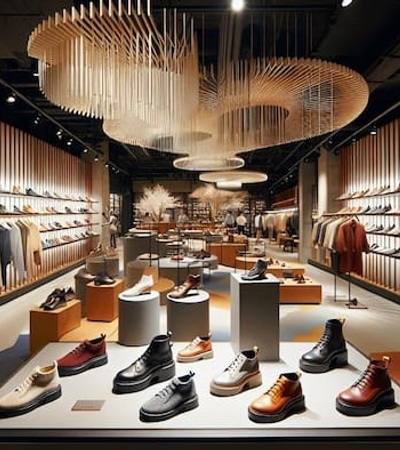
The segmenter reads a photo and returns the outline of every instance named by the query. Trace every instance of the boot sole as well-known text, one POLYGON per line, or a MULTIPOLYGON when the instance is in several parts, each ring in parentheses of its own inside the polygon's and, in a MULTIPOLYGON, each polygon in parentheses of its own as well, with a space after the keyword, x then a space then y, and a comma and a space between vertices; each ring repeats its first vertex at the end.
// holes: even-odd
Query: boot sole
POLYGON ((396 404, 394 398, 394 390, 390 388, 377 396, 370 405, 362 407, 358 406, 354 406, 341 402, 339 398, 336 399, 336 409, 343 414, 350 416, 365 416, 372 415, 384 409, 389 409, 394 408, 396 404))
POLYGON ((114 381, 114 384, 112 392, 116 394, 137 392, 145 389, 149 386, 153 384, 168 380, 175 376, 175 361, 165 366, 159 368, 154 371, 144 378, 136 381, 131 382, 127 381, 123 382, 119 382, 118 380, 114 381))
POLYGON ((257 372, 257 373, 246 378, 237 385, 229 386, 222 386, 215 383, 211 381, 210 388, 210 392, 217 396, 231 396, 236 395, 245 390, 257 387, 262 384, 262 379, 261 372, 257 372))
POLYGON ((94 368, 99 367, 108 363, 108 359, 107 355, 103 355, 100 357, 93 358, 78 366, 69 367, 65 367, 59 366, 58 367, 59 376, 62 377, 74 375, 78 374, 90 369, 94 368))
POLYGON ((7 418, 22 415, 28 413, 41 406, 47 403, 49 403, 61 397, 62 391, 60 384, 56 389, 46 392, 40 395, 34 399, 30 402, 26 404, 16 408, 4 409, 0 410, 0 418, 7 418))
POLYGON ((305 407, 304 396, 294 399, 286 405, 283 410, 274 414, 262 414, 252 411, 250 407, 248 409, 248 416, 251 421, 258 423, 271 423, 281 421, 293 414, 300 413, 305 411, 305 407))
POLYGON ((140 420, 144 422, 156 422, 165 420, 173 417, 184 412, 190 411, 190 410, 194 409, 199 406, 198 398, 197 395, 191 399, 187 400, 173 409, 160 413, 151 413, 144 411, 141 407, 140 412, 140 420))
POLYGON ((343 367, 348 365, 348 354, 347 350, 331 354, 329 359, 325 362, 320 364, 313 364, 307 363, 300 359, 299 365, 301 369, 305 372, 314 373, 323 373, 333 369, 343 367))

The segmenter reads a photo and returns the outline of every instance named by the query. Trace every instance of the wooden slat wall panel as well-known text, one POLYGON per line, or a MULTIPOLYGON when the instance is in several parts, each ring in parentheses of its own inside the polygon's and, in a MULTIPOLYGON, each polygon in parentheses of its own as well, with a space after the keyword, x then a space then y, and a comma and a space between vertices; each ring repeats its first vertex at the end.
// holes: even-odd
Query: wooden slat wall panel
MULTIPOLYGON (((2 189, 12 192, 14 188, 19 188, 23 194, 29 187, 41 195, 46 191, 69 197, 92 197, 92 174, 91 165, 69 154, 6 124, 0 122, 0 185, 2 189)), ((0 193, 0 204, 5 206, 8 211, 13 211, 14 207, 22 209, 29 206, 40 214, 0 215, 0 223, 10 223, 20 220, 32 222, 37 226, 57 221, 63 223, 76 220, 91 219, 95 223, 98 216, 84 213, 76 214, 66 214, 65 207, 75 210, 79 208, 94 208, 90 202, 61 199, 57 199, 0 193), (65 214, 43 214, 48 206, 65 213, 65 214)), ((43 250, 41 266, 35 265, 24 280, 19 279, 13 263, 7 265, 7 276, 6 283, 2 283, 0 278, 0 297, 28 285, 39 278, 45 277, 61 269, 66 268, 83 259, 87 256, 89 250, 94 247, 97 242, 97 237, 82 237, 81 239, 43 250)), ((47 239, 60 239, 64 235, 72 236, 92 229, 92 225, 40 233, 42 243, 47 239)))
MULTIPOLYGON (((389 185, 392 191, 400 187, 400 120, 398 119, 379 129, 377 135, 369 135, 342 149, 341 153, 342 187, 343 192, 355 192, 369 188, 371 190, 389 185)), ((371 252, 364 255, 364 268, 363 279, 395 293, 400 293, 400 259, 371 252)), ((400 190, 395 193, 347 200, 347 205, 351 207, 360 205, 373 207, 390 205, 391 213, 376 215, 359 215, 359 220, 365 225, 374 224, 381 225, 385 228, 393 225, 400 229, 400 190)), ((387 248, 400 249, 400 237, 375 234, 367 234, 370 245, 376 244, 387 248)))

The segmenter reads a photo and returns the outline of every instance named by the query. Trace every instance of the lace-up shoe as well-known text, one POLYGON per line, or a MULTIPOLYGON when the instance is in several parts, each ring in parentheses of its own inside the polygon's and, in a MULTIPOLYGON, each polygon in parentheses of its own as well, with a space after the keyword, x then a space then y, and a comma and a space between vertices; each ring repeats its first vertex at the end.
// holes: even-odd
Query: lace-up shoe
POLYGON ((101 366, 107 364, 108 358, 106 351, 106 346, 105 335, 101 333, 101 336, 92 340, 85 340, 77 347, 57 361, 58 365, 58 372, 61 377, 65 376, 76 375, 89 369, 101 366))
POLYGON ((192 362, 213 357, 213 351, 212 346, 211 335, 200 337, 198 336, 192 340, 189 344, 178 352, 177 357, 177 362, 192 362))
POLYGON ((391 357, 385 356, 380 360, 372 360, 364 372, 357 381, 348 388, 338 394, 336 401, 336 409, 343 414, 350 416, 365 416, 374 414, 384 409, 389 409, 395 406, 394 395, 394 391, 391 385, 391 380, 389 375, 387 369, 391 361, 391 357))
POLYGON ((244 390, 259 386, 262 382, 262 378, 259 366, 258 354, 259 350, 256 346, 252 348, 254 349, 241 351, 224 371, 214 377, 210 384, 210 392, 215 395, 220 396, 229 396, 238 394, 244 390))
POLYGON ((152 422, 165 420, 184 412, 191 410, 198 407, 199 403, 195 385, 193 378, 194 374, 193 372, 189 372, 189 374, 174 378, 165 388, 160 391, 152 398, 145 403, 140 409, 140 420, 147 422, 152 422))
POLYGON ((0 418, 11 417, 27 413, 45 404, 55 400, 61 396, 62 392, 57 369, 57 363, 53 362, 51 365, 39 367, 36 367, 30 375, 18 386, 0 399, 0 418))
POLYGON ((346 342, 343 335, 343 325, 345 321, 344 317, 339 319, 331 319, 326 322, 325 330, 318 343, 309 351, 302 355, 299 364, 301 369, 306 372, 317 373, 321 373, 326 372, 334 368, 342 367, 348 364, 346 342))
POLYGON ((149 289, 153 286, 154 282, 153 277, 152 275, 142 275, 142 276, 138 282, 133 286, 122 293, 124 297, 130 297, 139 295, 146 292, 149 292, 149 289))
POLYGON ((300 382, 301 373, 285 373, 280 375, 278 379, 267 392, 254 400, 248 407, 248 415, 251 420, 258 423, 269 423, 281 421, 292 414, 304 411, 305 409, 304 397, 302 393, 302 388, 300 382))
POLYGON ((144 353, 129 366, 118 372, 113 381, 113 392, 117 394, 135 392, 145 389, 152 384, 164 381, 171 378, 175 375, 175 363, 173 359, 173 355, 171 349, 172 344, 170 343, 171 333, 163 335, 158 335, 154 337, 144 353))

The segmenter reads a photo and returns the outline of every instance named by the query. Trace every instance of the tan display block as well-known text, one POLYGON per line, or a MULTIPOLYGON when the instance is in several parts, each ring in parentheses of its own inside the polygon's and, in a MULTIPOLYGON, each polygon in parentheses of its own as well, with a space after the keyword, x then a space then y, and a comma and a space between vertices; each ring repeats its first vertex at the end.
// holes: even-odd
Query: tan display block
POLYGON ((228 243, 222 242, 224 243, 211 243, 207 244, 207 251, 216 256, 221 264, 230 267, 235 267, 236 262, 236 258, 239 252, 246 250, 246 243, 228 243))
POLYGON ((50 342, 57 342, 63 335, 72 330, 79 327, 81 323, 81 301, 77 299, 69 300, 66 305, 53 311, 46 311, 42 308, 38 307, 30 310, 30 353, 32 354, 38 351, 50 342))
POLYGON ((319 284, 308 278, 306 278, 306 283, 299 283, 295 280, 291 279, 285 279, 284 283, 280 284, 279 289, 279 303, 296 303, 313 304, 317 304, 321 303, 322 295, 322 288, 321 284, 319 284))
POLYGON ((86 316, 88 320, 107 321, 107 322, 112 321, 118 317, 118 296, 124 289, 124 283, 122 279, 117 279, 112 285, 104 285, 96 286, 93 281, 87 284, 87 312, 86 316))
POLYGON ((152 289, 156 291, 160 294, 160 305, 166 305, 167 299, 167 294, 174 288, 175 284, 173 281, 167 278, 160 277, 157 283, 152 286, 152 289))

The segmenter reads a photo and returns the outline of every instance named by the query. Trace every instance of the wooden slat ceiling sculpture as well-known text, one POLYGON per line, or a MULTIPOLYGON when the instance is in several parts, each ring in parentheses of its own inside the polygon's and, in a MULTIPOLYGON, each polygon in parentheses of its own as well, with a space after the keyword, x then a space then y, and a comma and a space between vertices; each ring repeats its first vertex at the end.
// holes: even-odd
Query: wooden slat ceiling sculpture
POLYGON ((237 61, 225 61, 217 68, 200 66, 193 22, 183 13, 164 11, 162 25, 158 25, 151 12, 149 1, 144 9, 140 1, 128 0, 123 4, 121 0, 116 8, 110 0, 107 6, 100 0, 98 9, 91 3, 89 9, 83 7, 50 17, 34 29, 28 41, 28 55, 39 60, 39 77, 41 89, 51 102, 71 112, 102 119, 104 132, 114 139, 126 143, 185 155, 176 160, 176 167, 189 170, 228 170, 242 166, 235 154, 301 140, 334 131, 353 121, 366 107, 369 93, 367 83, 359 74, 341 65, 316 59, 263 57, 237 61))

